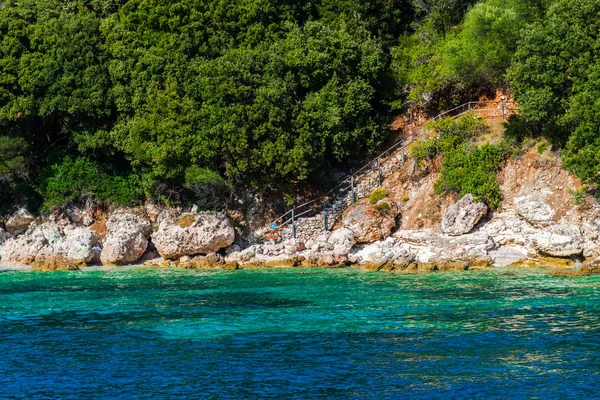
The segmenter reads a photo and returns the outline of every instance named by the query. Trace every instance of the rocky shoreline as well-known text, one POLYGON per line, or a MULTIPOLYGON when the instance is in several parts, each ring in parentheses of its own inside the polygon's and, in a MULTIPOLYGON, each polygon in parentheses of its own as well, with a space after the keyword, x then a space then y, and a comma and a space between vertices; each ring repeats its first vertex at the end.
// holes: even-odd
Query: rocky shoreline
POLYGON ((390 175, 379 190, 382 196, 374 202, 367 196, 350 205, 335 221, 331 221, 332 231, 322 232, 317 218, 307 218, 311 224, 310 229, 302 230, 296 239, 290 239, 289 227, 281 233, 284 238, 276 242, 269 240, 267 227, 276 213, 264 199, 257 198, 243 209, 221 214, 161 206, 150 203, 137 208, 102 210, 92 207, 73 207, 44 217, 34 216, 23 207, 0 221, 0 266, 29 266, 37 270, 72 270, 94 265, 118 266, 135 264, 192 268, 220 268, 225 269, 291 267, 313 267, 332 268, 354 266, 376 271, 435 271, 514 266, 521 267, 547 266, 578 273, 600 272, 600 201, 581 192, 581 183, 562 168, 559 155, 541 155, 533 148, 518 159, 508 161, 498 175, 504 199, 500 208, 492 210, 469 194, 459 199, 437 195, 433 187, 438 175, 435 162, 425 167, 414 162, 390 175))
MULTIPOLYGON (((74 270, 94 265, 117 266, 134 264, 191 268, 215 268, 231 270, 249 268, 302 267, 335 268, 356 266, 369 271, 455 271, 503 266, 548 266, 585 273, 600 272, 600 264, 597 228, 586 220, 582 224, 554 223, 546 217, 552 214, 537 194, 516 200, 513 206, 490 215, 485 204, 475 202, 470 194, 446 209, 439 229, 397 230, 383 239, 366 243, 362 234, 342 225, 332 232, 324 232, 310 240, 290 239, 277 242, 269 241, 243 246, 230 219, 224 214, 190 212, 169 208, 160 208, 150 204, 145 207, 115 210, 102 221, 95 218, 91 210, 72 210, 46 219, 36 218, 22 208, 9 218, 0 231, 0 266, 31 266, 35 271, 74 270)), ((361 229, 371 229, 366 222, 361 229)))

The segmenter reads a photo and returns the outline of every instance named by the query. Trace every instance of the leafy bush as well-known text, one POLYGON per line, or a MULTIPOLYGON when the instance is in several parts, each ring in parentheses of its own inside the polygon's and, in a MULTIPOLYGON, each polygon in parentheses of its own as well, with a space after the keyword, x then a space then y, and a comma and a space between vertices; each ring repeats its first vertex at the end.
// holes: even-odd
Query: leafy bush
POLYGON ((439 180, 436 183, 436 192, 441 193, 452 191, 457 192, 462 196, 471 193, 477 200, 486 202, 491 208, 496 208, 501 204, 502 194, 496 176, 501 167, 506 150, 505 146, 485 144, 480 147, 470 147, 463 145, 444 154, 443 162, 439 180))
POLYGON ((537 152, 540 156, 541 155, 545 152, 548 147, 548 142, 544 141, 542 143, 538 144, 537 148, 537 152))
POLYGON ((487 203, 490 207, 495 208, 500 205, 502 197, 496 175, 508 150, 508 145, 504 144, 495 146, 487 144, 479 147, 469 143, 490 129, 483 119, 468 115, 457 120, 450 118, 440 119, 431 124, 429 128, 437 130, 439 137, 433 137, 416 147, 411 149, 411 154, 419 160, 426 158, 432 158, 440 154, 442 155, 442 166, 439 179, 436 183, 436 190, 439 194, 453 191, 463 195, 471 193, 478 199, 487 203))
POLYGON ((382 202, 378 204, 374 207, 381 213, 386 213, 390 212, 392 208, 391 207, 389 203, 385 202, 382 202))
POLYGON ((408 93, 408 101, 414 104, 433 106, 438 105, 448 106, 455 100, 471 95, 471 93, 491 84, 496 84, 505 80, 507 69, 511 66, 523 29, 544 13, 546 2, 538 0, 516 0, 448 1, 432 2, 415 0, 416 10, 427 9, 429 12, 414 34, 402 37, 397 47, 392 50, 391 70, 399 86, 398 92, 408 93))
POLYGON ((80 202, 91 201, 95 203, 102 203, 120 206, 128 206, 139 204, 143 195, 139 178, 135 175, 117 175, 95 161, 85 157, 74 158, 67 156, 57 163, 48 167, 44 174, 40 185, 44 201, 42 207, 42 211, 49 211, 53 209, 63 207, 73 202, 80 202))
POLYGON ((537 134, 542 134, 554 145, 564 147, 562 154, 565 167, 576 174, 584 183, 600 184, 600 141, 598 135, 600 128, 600 102, 600 61, 597 55, 597 50, 600 43, 600 25, 596 22, 600 16, 600 3, 594 0, 554 0, 543 17, 523 31, 510 73, 511 85, 522 110, 523 118, 535 128, 537 134))
POLYGON ((384 189, 378 188, 373 191, 370 196, 369 200, 370 204, 375 204, 381 200, 387 197, 387 193, 384 189))
POLYGON ((472 115, 467 115, 457 120, 448 117, 437 120, 429 124, 427 128, 437 131, 437 135, 430 138, 424 142, 418 142, 413 145, 410 150, 410 154, 419 161, 423 159, 430 159, 441 153, 445 153, 456 148, 460 145, 485 133, 489 128, 483 119, 472 115))

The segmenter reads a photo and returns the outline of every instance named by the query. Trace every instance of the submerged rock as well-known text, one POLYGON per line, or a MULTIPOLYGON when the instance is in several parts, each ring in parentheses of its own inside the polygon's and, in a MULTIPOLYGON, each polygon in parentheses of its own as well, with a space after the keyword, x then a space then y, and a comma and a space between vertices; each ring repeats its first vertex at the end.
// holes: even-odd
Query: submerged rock
POLYGON ((108 233, 104 239, 103 246, 100 258, 103 265, 125 265, 134 263, 142 257, 148 246, 148 238, 152 232, 152 227, 150 222, 145 220, 134 214, 122 213, 124 214, 115 214, 110 217, 107 223, 108 233))
POLYGON ((34 261, 31 266, 33 270, 49 272, 50 271, 71 271, 78 270, 82 267, 87 265, 83 262, 78 262, 74 260, 60 256, 52 256, 48 258, 40 261, 34 261))
POLYGON ((440 228, 443 233, 455 236, 463 235, 471 231, 481 218, 488 213, 488 206, 481 202, 474 202, 473 195, 469 194, 461 199, 456 203, 449 207, 442 220, 440 228))
POLYGON ((162 220, 157 231, 152 236, 152 240, 161 256, 167 259, 175 259, 185 255, 193 255, 214 253, 232 244, 235 238, 235 232, 229 220, 226 216, 206 213, 198 214, 183 214, 177 220, 166 219, 162 220))

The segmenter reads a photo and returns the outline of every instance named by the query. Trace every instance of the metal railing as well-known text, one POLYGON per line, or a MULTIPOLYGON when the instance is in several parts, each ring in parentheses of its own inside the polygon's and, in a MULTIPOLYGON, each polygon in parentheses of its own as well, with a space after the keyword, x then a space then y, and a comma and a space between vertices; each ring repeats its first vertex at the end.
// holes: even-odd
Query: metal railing
POLYGON ((361 180, 372 178, 370 174, 374 175, 378 187, 382 185, 383 175, 383 165, 393 159, 393 153, 401 148, 400 159, 403 167, 406 162, 406 147, 418 140, 424 141, 429 134, 426 130, 427 124, 440 118, 449 117, 455 119, 469 113, 483 114, 483 117, 500 117, 504 120, 510 115, 514 114, 519 109, 511 103, 507 103, 503 100, 498 102, 489 101, 485 102, 469 102, 438 114, 424 124, 411 130, 407 139, 400 140, 359 169, 346 177, 339 184, 322 196, 294 207, 274 221, 272 225, 276 225, 280 229, 291 223, 291 236, 296 239, 296 224, 299 218, 322 214, 323 220, 323 231, 327 231, 330 226, 329 222, 334 222, 337 217, 341 215, 340 208, 356 202, 357 198, 357 187, 361 180), (494 107, 489 106, 493 104, 498 104, 494 107))

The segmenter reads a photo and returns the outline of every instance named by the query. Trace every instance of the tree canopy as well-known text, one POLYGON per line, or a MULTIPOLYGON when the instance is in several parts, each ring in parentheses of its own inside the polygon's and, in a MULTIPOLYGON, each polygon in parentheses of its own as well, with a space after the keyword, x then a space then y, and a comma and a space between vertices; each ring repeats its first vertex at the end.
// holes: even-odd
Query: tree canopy
MULTIPOLYGON (((94 200, 122 204, 143 201, 144 197, 197 200, 205 186, 212 193, 228 193, 237 185, 256 188, 287 188, 290 182, 324 182, 332 168, 342 168, 350 159, 373 152, 386 139, 390 117, 405 107, 441 108, 467 97, 473 88, 503 85, 512 87, 524 111, 523 116, 535 131, 566 147, 565 164, 587 181, 597 180, 600 157, 598 98, 597 32, 598 2, 591 0, 480 0, 304 0, 291 2, 280 0, 5 0, 0 6, 0 207, 17 203, 36 204, 50 210, 72 201, 94 200), (100 177, 97 186, 85 182, 96 174, 100 177), (92 189, 103 195, 88 196, 92 189)), ((216 204, 212 196, 204 203, 216 204)))

